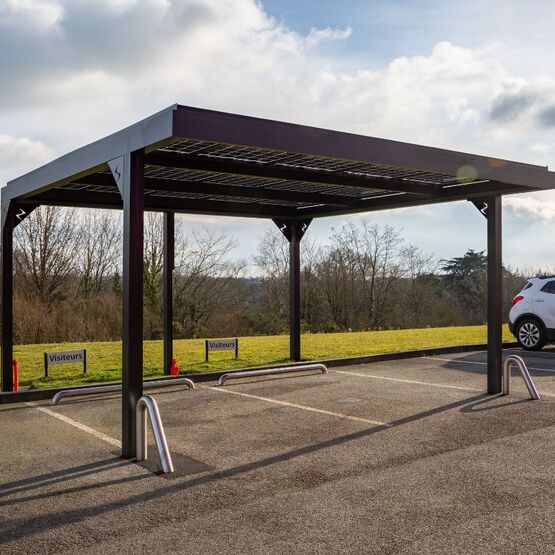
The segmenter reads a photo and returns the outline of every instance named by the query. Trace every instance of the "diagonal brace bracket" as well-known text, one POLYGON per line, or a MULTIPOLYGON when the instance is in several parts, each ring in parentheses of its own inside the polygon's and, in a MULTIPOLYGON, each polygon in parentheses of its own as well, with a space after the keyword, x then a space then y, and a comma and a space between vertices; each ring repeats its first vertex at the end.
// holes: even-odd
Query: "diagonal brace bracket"
POLYGON ((127 154, 108 161, 108 165, 110 169, 121 196, 125 199, 125 192, 130 183, 129 173, 130 165, 130 156, 127 154))
POLYGON ((488 217, 488 204, 487 200, 479 199, 469 199, 469 200, 487 220, 488 217))
POLYGON ((290 243, 293 240, 294 232, 296 240, 300 241, 303 237, 307 230, 312 220, 312 219, 295 220, 279 219, 273 219, 273 221, 278 228, 287 239, 290 243))
POLYGON ((39 205, 31 204, 20 205, 8 200, 2 202, 1 209, 1 225, 3 230, 9 217, 11 219, 13 228, 14 228, 31 214, 39 205))

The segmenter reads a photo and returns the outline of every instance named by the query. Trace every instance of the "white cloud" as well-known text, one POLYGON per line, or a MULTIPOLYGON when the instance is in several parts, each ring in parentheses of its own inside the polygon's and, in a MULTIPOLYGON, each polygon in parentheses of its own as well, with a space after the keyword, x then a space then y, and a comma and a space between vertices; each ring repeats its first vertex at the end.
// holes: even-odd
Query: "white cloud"
POLYGON ((54 157, 54 152, 43 143, 25 138, 18 138, 8 135, 0 134, 0 185, 4 184, 11 179, 16 177, 31 170, 37 166, 46 163, 54 157))
POLYGON ((17 30, 23 34, 32 35, 36 33, 40 35, 53 31, 55 32, 59 31, 59 24, 63 16, 63 6, 58 2, 54 0, 0 0, 0 28, 17 30))
POLYGON ((524 195, 504 197, 504 206, 510 210, 514 215, 530 223, 536 223, 544 221, 555 222, 555 192, 543 192, 534 194, 534 196, 524 196, 524 195))
MULTIPOLYGON (((484 44, 471 48, 441 41, 423 55, 401 56, 381 65, 345 63, 345 59, 330 54, 334 41, 351 41, 351 27, 314 29, 303 36, 268 16, 256 0, 0 0, 0 41, 2 85, 0 95, 0 182, 26 171, 54 156, 111 132, 175 102, 475 152, 543 164, 554 165, 555 125, 550 124, 555 100, 555 82, 550 75, 521 76, 509 70, 498 55, 500 46, 484 44)), ((507 206, 520 222, 528 218, 552 218, 549 196, 507 198, 507 206)))
POLYGON ((480 115, 479 111, 470 107, 468 99, 464 97, 458 98, 449 98, 446 103, 446 107, 448 111, 449 119, 452 121, 462 123, 462 124, 469 123, 477 124, 480 120, 480 115))
POLYGON ((555 79, 542 78, 529 82, 521 80, 512 80, 502 84, 502 89, 493 100, 490 117, 493 122, 507 126, 513 126, 519 129, 542 128, 555 128, 555 79))
POLYGON ((57 37, 38 35, 31 40, 16 33, 24 24, 12 21, 10 41, 0 36, 0 47, 11 53, 0 62, 4 85, 0 91, 0 128, 16 136, 34 132, 58 150, 64 150, 107 133, 174 102, 227 110, 473 151, 484 151, 496 156, 541 159, 544 153, 530 148, 530 144, 550 142, 536 129, 524 140, 513 121, 490 120, 502 101, 516 86, 523 90, 534 85, 512 75, 484 49, 473 50, 440 41, 428 55, 396 58, 383 67, 344 71, 339 60, 329 57, 318 46, 326 40, 349 40, 351 29, 312 29, 305 37, 270 18, 255 0, 183 0, 174 3, 167 0, 55 0, 49 0, 51 23, 57 27, 57 37), (48 130, 36 125, 37 120, 47 124, 48 130))
POLYGON ((315 46, 325 41, 331 41, 344 40, 350 37, 352 33, 352 28, 348 27, 344 29, 339 29, 328 27, 321 29, 312 28, 305 40, 305 43, 309 46, 315 46))
POLYGON ((549 144, 538 142, 539 143, 535 143, 530 146, 530 150, 533 152, 544 155, 552 151, 553 149, 553 144, 549 144))

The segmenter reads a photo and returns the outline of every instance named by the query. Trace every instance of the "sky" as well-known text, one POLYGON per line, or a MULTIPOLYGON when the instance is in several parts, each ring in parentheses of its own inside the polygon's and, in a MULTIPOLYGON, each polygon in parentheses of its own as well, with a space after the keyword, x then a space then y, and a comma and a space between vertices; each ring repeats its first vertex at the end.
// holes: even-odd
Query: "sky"
MULTIPOLYGON (((132 123, 171 104, 178 103, 329 128, 546 165, 555 170, 555 3, 551 1, 477 0, 379 0, 373 1, 293 0, 0 0, 0 185, 56 157, 132 123)), ((467 249, 486 249, 485 220, 469 202, 369 214, 371 221, 396 226, 408 241, 439 259, 462 255, 467 249)), ((555 228, 555 191, 505 197, 504 206, 504 261, 519 268, 555 268, 551 239, 555 228)), ((187 228, 204 225, 237 238, 236 256, 249 259, 256 253, 257 238, 273 224, 259 220, 182 216, 187 228)), ((348 217, 318 219, 307 232, 313 241, 325 245, 331 229, 340 227, 348 217)))

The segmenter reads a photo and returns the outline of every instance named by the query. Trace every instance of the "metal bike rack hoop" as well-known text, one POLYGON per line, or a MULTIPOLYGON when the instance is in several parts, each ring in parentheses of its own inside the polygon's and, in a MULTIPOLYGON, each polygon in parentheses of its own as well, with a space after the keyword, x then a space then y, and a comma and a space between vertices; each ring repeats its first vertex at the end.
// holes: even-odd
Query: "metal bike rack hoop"
POLYGON ((539 400, 540 398, 526 365, 523 359, 516 355, 511 355, 506 358, 504 365, 503 386, 503 394, 508 395, 510 391, 511 367, 515 364, 519 370, 524 381, 533 400, 539 400))
POLYGON ((170 473, 174 471, 173 465, 156 401, 152 396, 147 395, 140 398, 136 406, 136 420, 137 424, 136 433, 136 437, 137 461, 142 461, 147 459, 147 439, 146 416, 147 411, 149 417, 159 456, 162 467, 163 473, 170 473))
MULTIPOLYGON (((97 394, 120 391, 122 388, 122 384, 116 384, 112 385, 101 385, 93 387, 70 389, 57 392, 53 397, 51 401, 51 405, 57 405, 63 398, 70 397, 74 397, 97 394)), ((173 379, 147 381, 143 382, 143 389, 155 388, 176 385, 187 385, 191 389, 196 389, 193 381, 187 378, 171 378, 173 379)))
POLYGON ((277 368, 260 369, 234 372, 227 373, 221 376, 218 382, 218 386, 223 386, 228 379, 237 379, 242 378, 277 374, 299 372, 303 371, 318 370, 322 373, 327 373, 328 371, 326 365, 319 363, 310 364, 277 368))

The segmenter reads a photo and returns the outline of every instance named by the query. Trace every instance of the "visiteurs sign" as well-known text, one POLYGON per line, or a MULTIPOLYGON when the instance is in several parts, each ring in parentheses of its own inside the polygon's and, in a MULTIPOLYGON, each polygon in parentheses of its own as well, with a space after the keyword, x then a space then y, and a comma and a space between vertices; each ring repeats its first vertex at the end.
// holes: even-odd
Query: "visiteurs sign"
POLYGON ((209 352, 214 351, 231 350, 235 351, 235 358, 238 358, 238 337, 233 339, 223 339, 205 340, 205 360, 208 361, 209 357, 209 352))
POLYGON ((79 350, 53 352, 45 352, 44 355, 45 377, 46 379, 48 376, 48 370, 49 366, 54 365, 81 363, 83 364, 83 372, 86 373, 87 367, 86 349, 81 349, 79 350))

